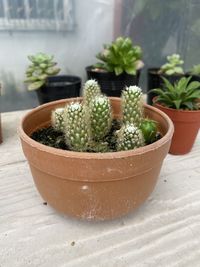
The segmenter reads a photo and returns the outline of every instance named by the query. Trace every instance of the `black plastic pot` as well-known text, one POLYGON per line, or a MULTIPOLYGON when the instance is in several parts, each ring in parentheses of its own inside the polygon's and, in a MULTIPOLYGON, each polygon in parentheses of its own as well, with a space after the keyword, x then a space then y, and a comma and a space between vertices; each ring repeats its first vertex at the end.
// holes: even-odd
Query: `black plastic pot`
POLYGON ((172 75, 160 74, 157 72, 161 69, 159 68, 150 68, 146 71, 148 71, 147 75, 148 77, 147 98, 147 103, 151 105, 152 105, 152 99, 156 96, 155 94, 151 92, 149 93, 150 90, 156 88, 161 88, 161 90, 163 86, 163 82, 162 77, 164 77, 169 80, 172 84, 180 79, 186 75, 184 74, 174 74, 172 75))
POLYGON ((187 77, 191 76, 191 78, 190 82, 196 81, 200 82, 200 75, 194 75, 190 73, 187 73, 186 76, 187 77))
POLYGON ((98 71, 94 70, 92 66, 88 66, 87 68, 86 66, 87 78, 90 79, 94 79, 98 82, 101 87, 102 92, 108 96, 112 96, 119 97, 121 96, 121 92, 124 88, 126 86, 134 85, 138 85, 139 81, 140 74, 140 70, 138 70, 136 75, 132 75, 125 73, 125 72, 117 76, 112 72, 108 72, 98 71))
POLYGON ((80 96, 81 80, 81 78, 77 76, 59 75, 55 76, 52 76, 47 78, 47 80, 46 84, 36 91, 38 98, 40 104, 42 104, 53 101, 68 98, 76 97, 80 96))

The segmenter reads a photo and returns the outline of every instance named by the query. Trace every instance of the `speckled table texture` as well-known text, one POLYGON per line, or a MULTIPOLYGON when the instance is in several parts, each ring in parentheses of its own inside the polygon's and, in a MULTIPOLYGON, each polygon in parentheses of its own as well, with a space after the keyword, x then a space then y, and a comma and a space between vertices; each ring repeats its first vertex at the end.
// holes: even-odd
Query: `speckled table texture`
POLYGON ((3 142, 0 146, 0 267, 125 267, 163 267, 200 267, 200 132, 191 153, 183 156, 168 155, 165 160, 155 190, 147 200, 137 211, 130 215, 113 221, 101 222, 92 222, 80 221, 60 214, 44 202, 35 188, 27 162, 24 157, 17 133, 17 127, 21 118, 26 111, 2 113, 3 142))

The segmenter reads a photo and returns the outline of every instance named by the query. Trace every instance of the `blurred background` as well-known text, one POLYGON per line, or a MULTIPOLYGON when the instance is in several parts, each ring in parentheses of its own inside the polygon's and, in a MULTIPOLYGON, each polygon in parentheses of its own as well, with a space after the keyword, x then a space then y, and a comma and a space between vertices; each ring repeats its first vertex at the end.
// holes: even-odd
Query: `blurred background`
POLYGON ((25 75, 25 71, 29 63, 26 56, 41 52, 53 55, 58 65, 63 71, 60 73, 79 75, 84 83, 86 79, 85 67, 97 62, 95 56, 102 48, 102 44, 110 42, 119 36, 129 36, 135 45, 140 45, 143 50, 143 59, 145 66, 142 71, 141 86, 145 93, 146 87, 146 70, 150 67, 158 67, 165 62, 165 59, 168 54, 179 53, 185 61, 184 67, 186 71, 193 65, 200 63, 200 51, 199 47, 200 37, 200 0, 169 0, 167 1, 159 0, 58 0, 0 0, 0 80, 2 87, 0 108, 3 112, 30 108, 39 105, 35 92, 29 92, 24 83, 25 75))

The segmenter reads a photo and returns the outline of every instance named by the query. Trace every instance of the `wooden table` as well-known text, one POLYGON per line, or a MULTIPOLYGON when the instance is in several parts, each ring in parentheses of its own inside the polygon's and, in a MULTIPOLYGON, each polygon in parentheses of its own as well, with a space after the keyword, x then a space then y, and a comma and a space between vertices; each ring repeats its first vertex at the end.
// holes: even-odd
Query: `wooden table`
POLYGON ((80 221, 61 215, 48 205, 44 204, 34 185, 27 162, 24 158, 16 131, 17 127, 22 116, 25 112, 2 113, 4 141, 0 146, 0 267, 65 267, 144 267, 173 267, 200 267, 200 133, 197 139, 192 152, 184 156, 176 156, 168 155, 164 162, 158 183, 153 193, 148 199, 145 204, 134 213, 117 220, 99 223, 80 221))

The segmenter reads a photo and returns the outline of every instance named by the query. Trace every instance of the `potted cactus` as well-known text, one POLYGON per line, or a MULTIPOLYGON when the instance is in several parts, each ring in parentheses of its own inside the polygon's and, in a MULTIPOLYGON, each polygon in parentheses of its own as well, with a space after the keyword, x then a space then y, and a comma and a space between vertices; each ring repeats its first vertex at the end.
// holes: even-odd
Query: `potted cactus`
POLYGON ((191 77, 183 77, 178 81, 173 84, 163 77, 164 84, 163 89, 159 88, 151 90, 158 96, 154 100, 154 105, 158 108, 164 112, 170 117, 174 124, 175 129, 170 150, 170 154, 184 154, 188 153, 191 149, 193 145, 199 129, 200 127, 200 89, 200 82, 195 81, 191 82, 191 77))
POLYGON ((96 57, 99 61, 99 62, 91 66, 86 67, 88 79, 96 79, 100 85, 103 93, 109 96, 120 96, 122 91, 125 86, 136 85, 139 83, 140 71, 144 64, 141 60, 142 56, 142 49, 138 46, 134 46, 130 38, 119 37, 110 44, 105 44, 103 51, 97 54, 96 57))
POLYGON ((163 84, 162 76, 168 79, 169 81, 173 83, 181 78, 185 75, 182 66, 184 63, 179 54, 173 54, 168 56, 167 57, 167 62, 164 64, 159 68, 152 68, 148 69, 148 86, 147 90, 148 94, 147 100, 148 104, 152 104, 152 99, 156 96, 155 92, 151 91, 152 89, 157 88, 162 88, 163 84))
POLYGON ((127 214, 142 204, 152 191, 155 185, 164 159, 168 151, 173 132, 173 125, 169 118, 162 112, 155 108, 142 103, 142 96, 141 89, 136 86, 126 87, 122 94, 122 98, 108 97, 102 94, 100 87, 96 81, 90 80, 84 86, 83 98, 74 98, 57 101, 43 105, 34 109, 23 118, 19 131, 23 150, 28 160, 35 183, 43 198, 58 211, 83 219, 96 220, 112 219, 127 214), (158 130, 162 136, 157 136, 158 130))
POLYGON ((57 63, 53 61, 53 56, 42 53, 38 53, 35 55, 31 55, 27 57, 31 62, 26 71, 26 79, 24 82, 28 84, 28 90, 33 91, 31 90, 36 90, 39 102, 41 104, 60 99, 72 97, 78 97, 80 94, 81 83, 81 79, 76 76, 62 75, 56 75, 60 72, 60 68, 56 67, 57 63))

